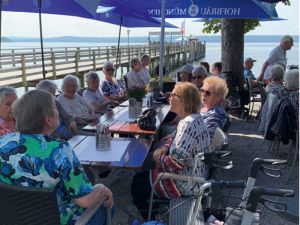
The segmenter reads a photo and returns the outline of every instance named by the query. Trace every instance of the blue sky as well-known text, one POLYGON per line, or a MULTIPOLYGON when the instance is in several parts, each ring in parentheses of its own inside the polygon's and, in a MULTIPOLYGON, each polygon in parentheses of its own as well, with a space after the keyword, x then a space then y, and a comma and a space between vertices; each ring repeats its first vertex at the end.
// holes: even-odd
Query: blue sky
MULTIPOLYGON (((44 14, 43 17, 43 29, 44 37, 71 36, 108 37, 118 35, 118 26, 91 20, 74 17, 51 15, 44 14)), ((282 35, 286 34, 297 35, 299 34, 299 4, 298 0, 290 0, 292 6, 286 6, 282 3, 278 3, 277 7, 277 11, 280 17, 288 20, 281 21, 262 22, 260 27, 247 34, 258 35, 273 35, 277 34, 282 35)), ((2 19, 2 36, 38 37, 39 35, 38 14, 7 12, 3 12, 2 19)), ((193 35, 203 35, 201 31, 202 29, 202 23, 196 22, 191 22, 196 19, 186 19, 186 36, 193 35)), ((132 29, 130 28, 130 36, 147 36, 149 31, 160 31, 160 28, 136 28, 132 29)), ((168 19, 167 21, 179 27, 183 20, 184 19, 168 19)), ((167 29, 167 31, 179 31, 179 29, 167 29)), ((127 36, 127 32, 123 31, 122 36, 127 36)), ((122 29, 127 31, 127 28, 122 29)))

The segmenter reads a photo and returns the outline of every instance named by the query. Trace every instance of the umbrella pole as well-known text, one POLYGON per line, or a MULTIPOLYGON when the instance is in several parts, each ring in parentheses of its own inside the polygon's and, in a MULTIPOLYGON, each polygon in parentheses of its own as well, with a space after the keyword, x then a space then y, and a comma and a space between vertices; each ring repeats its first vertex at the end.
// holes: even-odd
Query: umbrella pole
POLYGON ((165 48, 164 44, 165 28, 165 4, 166 0, 162 0, 161 15, 161 26, 160 43, 160 55, 159 72, 159 85, 162 91, 163 83, 163 76, 164 58, 164 52, 165 48))
POLYGON ((44 50, 43 41, 42 24, 41 10, 42 6, 42 0, 38 0, 38 5, 39 15, 39 19, 40 35, 40 41, 41 49, 42 63, 42 67, 43 79, 47 78, 46 77, 46 73, 44 59, 44 50))
POLYGON ((2 38, 2 31, 1 33, 2 29, 2 3, 3 5, 2 0, 0 0, 0 69, 1 67, 1 52, 2 48, 1 50, 2 38))
POLYGON ((118 42, 117 51, 116 62, 116 66, 115 77, 117 77, 117 73, 118 65, 117 67, 118 61, 120 64, 119 59, 120 43, 121 31, 123 20, 123 16, 121 16, 120 21, 119 31, 118 42))

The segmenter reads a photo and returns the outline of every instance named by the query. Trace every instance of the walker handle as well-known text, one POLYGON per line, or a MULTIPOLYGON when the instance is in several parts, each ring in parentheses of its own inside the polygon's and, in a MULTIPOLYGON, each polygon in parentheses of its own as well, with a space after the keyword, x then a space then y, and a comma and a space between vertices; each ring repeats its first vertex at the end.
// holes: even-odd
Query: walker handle
POLYGON ((287 160, 271 159, 267 159, 257 158, 255 159, 254 159, 251 165, 250 176, 250 177, 255 178, 256 178, 258 172, 263 164, 268 165, 281 165, 287 163, 287 160))
POLYGON ((259 169, 265 173, 263 174, 269 175, 267 176, 279 178, 282 174, 281 170, 267 167, 262 166, 262 167, 259 169))

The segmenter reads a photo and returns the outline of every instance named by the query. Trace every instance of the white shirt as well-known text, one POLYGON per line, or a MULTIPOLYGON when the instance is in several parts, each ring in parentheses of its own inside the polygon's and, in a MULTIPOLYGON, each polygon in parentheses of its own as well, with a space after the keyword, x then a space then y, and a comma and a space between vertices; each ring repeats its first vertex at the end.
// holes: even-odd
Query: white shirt
POLYGON ((270 78, 270 69, 271 69, 273 65, 278 64, 282 65, 282 66, 286 67, 287 63, 286 52, 280 45, 276 47, 275 47, 271 52, 267 60, 265 61, 269 64, 268 65, 265 71, 264 76, 264 80, 266 80, 270 78))

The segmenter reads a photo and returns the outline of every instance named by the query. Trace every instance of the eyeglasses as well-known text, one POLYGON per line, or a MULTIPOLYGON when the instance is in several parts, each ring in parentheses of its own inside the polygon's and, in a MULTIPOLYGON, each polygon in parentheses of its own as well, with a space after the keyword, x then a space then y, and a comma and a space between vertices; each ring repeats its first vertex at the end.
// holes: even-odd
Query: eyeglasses
POLYGON ((106 68, 106 71, 110 71, 113 72, 116 71, 112 68, 106 68))
POLYGON ((200 91, 201 94, 205 94, 207 96, 211 96, 209 95, 214 94, 216 93, 206 90, 205 90, 201 88, 200 91))
POLYGON ((196 76, 193 76, 194 81, 196 79, 200 79, 204 78, 200 75, 196 76))
POLYGON ((180 98, 180 96, 176 94, 171 92, 170 95, 170 97, 176 97, 180 98))

